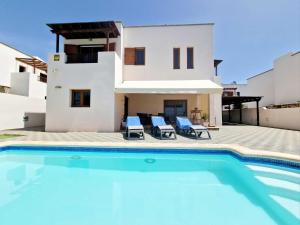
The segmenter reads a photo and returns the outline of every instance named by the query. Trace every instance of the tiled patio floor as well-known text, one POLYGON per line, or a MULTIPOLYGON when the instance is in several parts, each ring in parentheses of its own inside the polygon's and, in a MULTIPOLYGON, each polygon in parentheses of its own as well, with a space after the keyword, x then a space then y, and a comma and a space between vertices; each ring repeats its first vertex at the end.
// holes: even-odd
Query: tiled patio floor
MULTIPOLYGON (((273 151, 293 154, 300 155, 300 131, 295 131, 272 128, 240 125, 234 125, 232 126, 224 126, 218 131, 210 131, 212 136, 212 140, 196 140, 178 135, 177 140, 160 140, 155 138, 148 134, 146 134, 145 142, 156 143, 167 142, 190 143, 197 142, 207 144, 205 143, 228 144, 238 144, 252 149, 261 150, 273 151)), ((39 129, 32 129, 30 130, 13 130, 1 131, 0 133, 6 133, 21 134, 25 136, 0 140, 1 141, 9 140, 28 141, 51 141, 74 142, 135 142, 124 140, 122 133, 106 133, 84 132, 76 132, 60 133, 44 132, 39 129)))

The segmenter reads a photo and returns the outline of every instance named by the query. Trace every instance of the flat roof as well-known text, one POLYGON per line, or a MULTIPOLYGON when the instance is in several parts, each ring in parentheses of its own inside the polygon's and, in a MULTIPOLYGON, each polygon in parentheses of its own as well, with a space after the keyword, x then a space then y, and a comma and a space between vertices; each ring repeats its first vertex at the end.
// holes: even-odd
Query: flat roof
POLYGON ((46 24, 52 29, 51 32, 57 34, 58 34, 62 36, 67 39, 78 39, 99 38, 104 38, 108 37, 111 38, 115 38, 119 36, 120 34, 118 29, 116 26, 114 21, 97 21, 93 22, 83 22, 61 23, 56 23, 46 24))
POLYGON ((227 96, 223 96, 222 99, 222 105, 227 105, 243 103, 256 101, 260 101, 262 97, 263 96, 227 96))
POLYGON ((273 70, 273 68, 268 70, 267 70, 256 75, 250 76, 252 77, 246 78, 248 79, 246 80, 251 79, 258 76, 263 75, 263 74, 273 70))
POLYGON ((158 24, 154 25, 156 24, 152 25, 135 25, 123 26, 126 28, 132 28, 147 27, 162 27, 171 26, 169 27, 178 26, 191 26, 206 25, 211 25, 211 26, 215 24, 213 23, 190 23, 185 24, 158 24))

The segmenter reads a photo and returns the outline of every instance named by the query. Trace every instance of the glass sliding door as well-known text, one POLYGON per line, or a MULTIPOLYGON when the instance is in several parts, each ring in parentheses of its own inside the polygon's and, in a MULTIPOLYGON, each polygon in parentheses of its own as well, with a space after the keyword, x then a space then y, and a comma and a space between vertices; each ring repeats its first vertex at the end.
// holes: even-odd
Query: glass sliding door
POLYGON ((176 116, 187 116, 187 100, 165 100, 164 103, 164 113, 167 120, 172 123, 176 122, 176 116))

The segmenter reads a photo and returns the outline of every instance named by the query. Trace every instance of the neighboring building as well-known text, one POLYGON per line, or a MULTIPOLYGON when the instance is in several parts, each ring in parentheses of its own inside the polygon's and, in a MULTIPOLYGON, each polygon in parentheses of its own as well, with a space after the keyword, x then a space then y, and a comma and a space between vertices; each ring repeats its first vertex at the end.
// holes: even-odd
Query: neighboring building
POLYGON ((53 24, 48 25, 57 36, 56 54, 49 54, 49 61, 47 97, 46 131, 115 131, 120 129, 121 122, 127 115, 148 114, 156 115, 162 113, 173 123, 177 115, 192 117, 192 111, 196 108, 209 116, 210 126, 218 126, 222 125, 221 101, 222 87, 218 85, 219 80, 215 73, 213 51, 213 24, 164 25, 144 26, 123 26, 121 22, 105 21, 107 22, 75 23, 53 24), (59 36, 64 37, 64 51, 59 51, 59 36))
POLYGON ((46 95, 47 85, 46 86, 47 78, 47 64, 40 59, 36 57, 31 56, 5 44, 0 42, 0 93, 6 93, 25 96, 37 98, 45 99, 46 95))
POLYGON ((224 89, 223 96, 244 96, 244 98, 248 96, 262 96, 262 97, 259 103, 260 109, 256 109, 258 103, 254 102, 247 103, 243 103, 243 110, 233 110, 231 113, 228 106, 224 106, 223 115, 224 121, 235 122, 255 125, 259 123, 262 126, 273 127, 287 129, 300 130, 300 52, 289 53, 278 58, 274 61, 274 65, 272 69, 251 77, 247 79, 247 84, 237 84, 235 83, 222 85, 224 89))
POLYGON ((47 64, 40 59, 36 57, 31 56, 3 43, 0 43, 0 123, 0 130, 38 126, 44 126, 45 122, 46 101, 47 81, 47 64))
MULTIPOLYGON (((254 95, 263 97, 260 102, 260 106, 284 105, 289 104, 296 104, 300 102, 300 52, 294 53, 289 53, 278 58, 274 62, 273 68, 269 70, 256 75, 251 77, 247 79, 247 84, 238 84, 234 83, 230 84, 223 84, 224 92, 222 92, 226 95, 231 94, 235 95, 248 96, 254 95)), ((248 108, 255 108, 255 103, 248 103, 248 108)))

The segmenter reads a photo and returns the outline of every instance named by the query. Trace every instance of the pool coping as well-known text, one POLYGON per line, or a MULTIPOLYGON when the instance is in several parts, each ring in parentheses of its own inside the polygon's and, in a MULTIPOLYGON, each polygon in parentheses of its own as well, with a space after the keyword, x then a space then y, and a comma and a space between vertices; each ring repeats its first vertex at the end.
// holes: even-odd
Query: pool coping
POLYGON ((118 142, 72 142, 50 141, 7 141, 3 142, 0 142, 0 147, 13 146, 39 146, 74 147, 115 147, 138 148, 163 148, 165 149, 170 148, 195 149, 199 150, 203 149, 207 151, 212 150, 223 150, 225 149, 239 155, 243 157, 266 158, 276 160, 281 160, 288 161, 296 163, 300 163, 300 155, 295 155, 287 153, 251 149, 237 144, 214 144, 192 143, 157 143, 133 142, 126 142, 122 143, 118 142))

